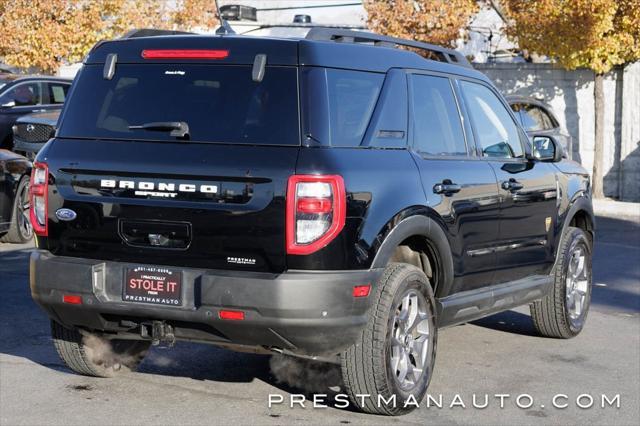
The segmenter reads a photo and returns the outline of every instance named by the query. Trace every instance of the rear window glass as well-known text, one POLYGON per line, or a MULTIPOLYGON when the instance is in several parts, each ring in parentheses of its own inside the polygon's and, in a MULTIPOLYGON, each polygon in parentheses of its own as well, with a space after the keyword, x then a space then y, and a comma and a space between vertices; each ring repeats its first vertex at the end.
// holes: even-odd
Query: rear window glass
POLYGON ((297 70, 290 67, 268 67, 261 82, 253 82, 251 66, 172 65, 160 64, 130 65, 118 64, 112 80, 103 79, 103 65, 89 65, 84 67, 73 91, 58 133, 59 137, 174 141, 182 138, 171 135, 171 130, 160 126, 149 126, 145 129, 131 129, 130 126, 143 126, 153 123, 182 122, 188 126, 188 134, 185 139, 200 142, 277 145, 298 145, 300 140, 298 115, 297 70))

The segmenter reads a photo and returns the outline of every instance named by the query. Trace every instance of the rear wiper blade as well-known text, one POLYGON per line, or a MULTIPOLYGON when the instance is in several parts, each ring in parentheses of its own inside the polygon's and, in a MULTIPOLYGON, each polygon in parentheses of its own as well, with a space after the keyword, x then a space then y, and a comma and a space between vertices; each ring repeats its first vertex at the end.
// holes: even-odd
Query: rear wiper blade
POLYGON ((171 131, 170 135, 176 137, 183 138, 189 136, 189 127, 187 123, 183 121, 175 122, 168 121, 166 122, 154 122, 146 123, 139 125, 134 125, 128 126, 128 129, 133 130, 139 129, 153 131, 171 131))

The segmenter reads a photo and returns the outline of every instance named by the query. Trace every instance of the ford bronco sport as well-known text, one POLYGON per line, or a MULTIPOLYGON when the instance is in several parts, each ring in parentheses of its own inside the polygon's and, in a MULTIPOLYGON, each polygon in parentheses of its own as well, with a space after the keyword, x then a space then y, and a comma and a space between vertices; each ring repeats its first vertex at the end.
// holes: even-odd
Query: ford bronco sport
POLYGON ((53 341, 64 362, 77 373, 110 377, 122 368, 116 358, 96 359, 87 348, 87 335, 110 341, 115 352, 140 360, 151 343, 172 343, 175 339, 210 343, 235 350, 275 352, 341 364, 346 391, 359 408, 369 413, 402 414, 412 407, 376 405, 376 397, 422 400, 433 372, 438 328, 462 323, 528 303, 536 329, 544 336, 568 339, 582 331, 589 306, 594 223, 588 174, 576 163, 562 159, 561 147, 550 135, 529 139, 492 83, 454 50, 361 32, 315 28, 303 40, 191 35, 138 38, 100 43, 90 52, 71 89, 56 134, 37 155, 31 185, 31 216, 39 248, 32 253, 30 278, 33 297, 51 318, 53 341))

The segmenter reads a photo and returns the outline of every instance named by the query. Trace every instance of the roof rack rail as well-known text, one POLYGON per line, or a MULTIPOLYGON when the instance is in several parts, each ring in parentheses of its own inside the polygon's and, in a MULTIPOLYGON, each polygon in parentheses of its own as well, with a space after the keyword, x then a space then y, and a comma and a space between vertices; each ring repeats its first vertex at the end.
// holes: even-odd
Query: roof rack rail
POLYGON ((144 37, 162 36, 169 35, 181 35, 196 34, 192 32, 181 31, 175 30, 168 30, 145 28, 140 29, 134 29, 124 34, 121 38, 126 39, 144 37))
POLYGON ((376 46, 389 47, 394 48, 398 46, 404 46, 422 50, 429 52, 431 56, 442 62, 446 62, 452 64, 472 68, 471 64, 461 53, 454 50, 435 45, 398 38, 379 35, 374 33, 344 29, 321 27, 313 27, 306 36, 306 39, 320 41, 329 41, 359 43, 371 43, 376 46))

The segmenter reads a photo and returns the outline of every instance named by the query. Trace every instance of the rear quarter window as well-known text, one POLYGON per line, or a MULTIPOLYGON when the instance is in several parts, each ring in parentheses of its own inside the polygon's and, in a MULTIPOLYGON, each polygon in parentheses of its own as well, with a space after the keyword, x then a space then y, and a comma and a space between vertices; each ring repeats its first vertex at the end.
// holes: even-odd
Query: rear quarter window
POLYGON ((377 102, 385 78, 384 74, 368 72, 323 68, 309 68, 303 71, 303 121, 304 134, 322 144, 337 147, 360 147, 377 102))

